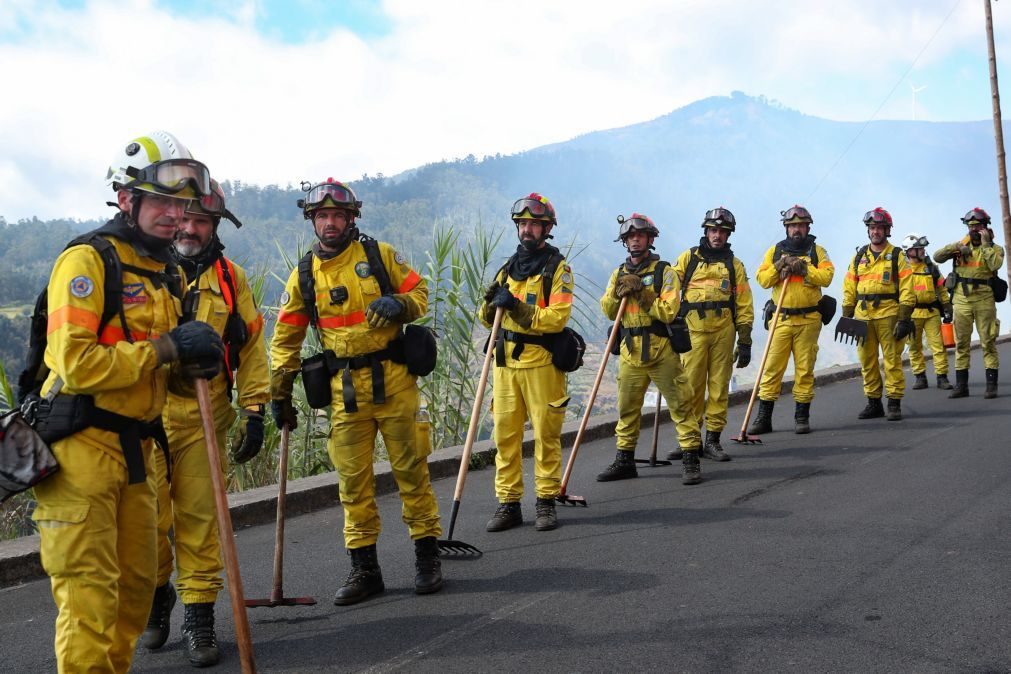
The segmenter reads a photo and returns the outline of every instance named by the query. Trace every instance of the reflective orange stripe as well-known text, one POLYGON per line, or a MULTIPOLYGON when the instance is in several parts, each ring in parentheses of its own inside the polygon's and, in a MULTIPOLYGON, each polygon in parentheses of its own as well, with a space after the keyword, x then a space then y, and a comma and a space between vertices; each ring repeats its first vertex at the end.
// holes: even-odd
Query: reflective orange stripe
POLYGON ((216 261, 214 265, 218 280, 221 293, 230 313, 234 311, 235 305, 235 299, 232 295, 231 289, 225 280, 223 272, 223 266, 222 262, 228 266, 229 275, 233 282, 236 277, 234 267, 228 258, 221 257, 216 261))
POLYGON ((278 322, 297 327, 306 327, 309 323, 309 316, 299 313, 290 313, 282 309, 279 311, 278 318, 278 322))
POLYGON ((804 276, 796 275, 791 275, 790 278, 789 282, 792 283, 803 283, 805 279, 805 277, 804 276))
POLYGON ((549 295, 549 304, 561 303, 566 304, 571 304, 572 300, 572 293, 557 293, 549 295))
POLYGON ((820 269, 833 268, 834 270, 834 266, 832 262, 828 261, 823 261, 818 264, 817 268, 820 269))
MULTIPOLYGON (((122 341, 127 341, 125 333, 122 328, 117 325, 115 326, 110 324, 104 328, 102 333, 98 339, 98 343, 104 345, 113 345, 122 341)), ((157 333, 145 333, 131 330, 131 335, 134 342, 137 342, 157 337, 157 333)))
POLYGON ((899 275, 898 273, 899 278, 904 278, 909 276, 913 273, 911 269, 907 269, 905 270, 899 271, 899 275))
POLYGON ((339 328, 354 325, 365 321, 365 314, 362 310, 345 315, 324 317, 319 318, 319 328, 339 328))
POLYGON ((88 310, 68 305, 64 306, 49 314, 47 326, 47 335, 53 332, 68 323, 72 325, 86 329, 93 333, 97 332, 101 317, 97 314, 88 310))
POLYGON ((920 292, 927 291, 931 289, 930 286, 926 285, 914 285, 913 289, 915 293, 916 292, 920 292))
POLYGON ((399 295, 408 292, 418 285, 421 279, 420 275, 412 269, 400 286, 397 291, 399 295))

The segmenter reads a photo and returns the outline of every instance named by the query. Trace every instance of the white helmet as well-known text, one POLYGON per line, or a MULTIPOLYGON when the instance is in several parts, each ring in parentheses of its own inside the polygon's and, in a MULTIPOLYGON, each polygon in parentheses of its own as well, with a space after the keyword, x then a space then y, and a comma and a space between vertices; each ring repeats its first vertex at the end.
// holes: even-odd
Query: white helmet
POLYGON ((901 247, 903 251, 907 251, 913 248, 926 248, 929 244, 927 237, 919 234, 911 233, 904 237, 901 243, 901 247))
POLYGON ((106 175, 106 183, 116 191, 123 188, 157 193, 185 199, 193 199, 211 193, 209 172, 204 164, 195 160, 189 150, 173 135, 164 131, 156 131, 134 139, 124 146, 111 163, 106 175))

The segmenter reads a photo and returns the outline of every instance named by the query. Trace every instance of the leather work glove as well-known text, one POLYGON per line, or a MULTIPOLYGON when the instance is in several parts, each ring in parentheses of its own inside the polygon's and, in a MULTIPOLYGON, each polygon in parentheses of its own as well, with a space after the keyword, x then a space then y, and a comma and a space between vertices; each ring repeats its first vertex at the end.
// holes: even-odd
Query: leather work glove
POLYGON ((366 317, 370 328, 380 328, 388 326, 404 313, 404 305, 394 297, 390 296, 382 296, 371 302, 366 309, 366 317))
POLYGON ((284 399, 271 401, 271 411, 275 424, 278 429, 283 429, 285 425, 292 431, 296 429, 298 425, 297 421, 298 415, 293 405, 291 397, 284 399))
POLYGON ((648 312, 657 298, 656 294, 652 287, 645 287, 639 292, 637 300, 640 307, 643 312, 648 312))
POLYGON ((797 257, 792 257, 789 266, 791 274, 805 277, 808 272, 808 265, 805 260, 797 257))
POLYGON ((984 228, 980 233, 982 245, 988 246, 992 245, 993 239, 993 231, 989 228, 984 228))
POLYGON ((787 278, 790 274, 790 266, 795 259, 793 256, 785 255, 774 263, 774 267, 779 273, 779 277, 781 280, 787 278))
POLYGON ((959 242, 958 247, 958 253, 964 262, 972 258, 972 250, 969 246, 959 242))
POLYGON ((498 281, 495 281, 488 286, 484 293, 483 298, 486 303, 490 304, 493 300, 498 288, 502 287, 498 281))
POLYGON ((953 307, 951 303, 942 305, 942 316, 943 314, 942 322, 948 324, 952 323, 953 319, 953 307))
POLYGON ((518 299, 514 296, 507 287, 499 285, 490 301, 491 306, 500 307, 508 311, 513 310, 519 303, 518 299))
POLYGON ((843 305, 841 312, 841 316, 848 318, 853 318, 855 313, 855 305, 843 305))
POLYGON ((222 370, 223 360, 220 358, 202 358, 194 360, 179 360, 179 371, 185 377, 191 380, 200 378, 208 380, 212 379, 218 375, 222 370))
POLYGON ((752 352, 752 345, 738 342, 734 352, 734 358, 736 362, 736 368, 740 369, 746 367, 750 364, 752 352))
POLYGON ((264 421, 263 414, 257 410, 242 409, 240 413, 239 427, 231 446, 231 452, 233 461, 240 464, 245 463, 255 457, 261 450, 264 439, 264 421))
POLYGON ((535 313, 535 309, 533 305, 527 304, 519 301, 514 298, 515 303, 514 307, 509 310, 510 317, 519 325, 525 329, 530 329, 535 313))
POLYGON ((912 319, 898 319, 893 329, 893 334, 897 342, 900 341, 913 334, 915 327, 912 319))
POLYGON ((223 360, 225 353, 225 349, 220 336, 209 324, 199 321, 191 321, 178 326, 167 333, 150 340, 155 349, 159 365, 176 361, 198 361, 223 360))
POLYGON ((644 288, 642 280, 638 275, 632 274, 622 274, 617 277, 614 288, 614 296, 620 299, 624 297, 638 294, 644 288))

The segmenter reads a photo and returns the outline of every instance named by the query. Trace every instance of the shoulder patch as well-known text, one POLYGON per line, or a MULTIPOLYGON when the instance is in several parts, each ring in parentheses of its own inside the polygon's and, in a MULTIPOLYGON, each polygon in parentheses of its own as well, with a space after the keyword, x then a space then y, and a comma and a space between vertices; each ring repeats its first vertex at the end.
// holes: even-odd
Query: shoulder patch
POLYGON ((406 264, 406 259, 404 255, 397 250, 394 254, 394 261, 398 264, 402 265, 406 264))
POLYGON ((370 275, 371 271, 369 264, 363 261, 357 263, 354 268, 356 275, 361 278, 366 278, 370 275))
POLYGON ((642 281, 643 285, 648 286, 652 284, 654 280, 654 274, 648 274, 642 277, 642 281))
POLYGON ((94 289, 94 284, 93 280, 86 276, 79 276, 72 279, 70 282, 69 288, 72 295, 79 298, 85 298, 91 295, 94 289))
POLYGON ((283 291, 280 296, 279 301, 282 306, 287 304, 291 300, 290 295, 287 291, 283 291))
POLYGON ((132 283, 123 285, 122 298, 123 304, 127 306, 138 304, 142 304, 147 302, 147 296, 143 293, 144 287, 144 283, 132 283))
POLYGON ((569 273, 571 273, 571 267, 567 264, 566 263, 563 267, 564 272, 569 273))
POLYGON ((573 280, 572 276, 570 272, 566 271, 566 272, 562 274, 561 279, 562 283, 568 285, 572 284, 573 280))

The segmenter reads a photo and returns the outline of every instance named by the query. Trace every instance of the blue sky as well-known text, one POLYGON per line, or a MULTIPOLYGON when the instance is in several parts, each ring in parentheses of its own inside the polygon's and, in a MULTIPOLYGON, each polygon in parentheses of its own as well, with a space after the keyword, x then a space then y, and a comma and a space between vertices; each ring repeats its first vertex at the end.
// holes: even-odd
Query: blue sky
MULTIPOLYGON (((978 0, 839 0, 833 3, 796 0, 622 0, 620 7, 610 0, 424 0, 207 0, 2 0, 0 8, 0 88, 0 215, 11 221, 29 215, 95 217, 107 192, 101 178, 115 149, 131 138, 160 127, 173 132, 221 177, 265 184, 331 175, 353 180, 365 173, 390 175, 429 162, 465 156, 517 152, 590 132, 650 120, 699 99, 737 91, 764 96, 810 115, 859 122, 869 119, 917 119, 932 122, 987 119, 991 113, 982 6, 978 0), (63 186, 58 197, 45 187, 53 178, 63 186)), ((1011 81, 1011 2, 994 2, 999 64, 1005 82, 1011 81)))

